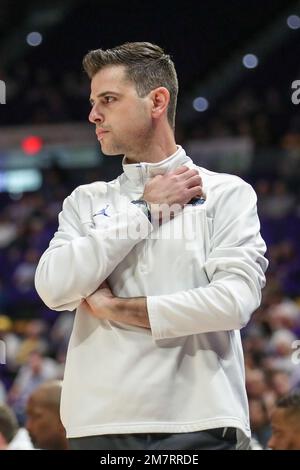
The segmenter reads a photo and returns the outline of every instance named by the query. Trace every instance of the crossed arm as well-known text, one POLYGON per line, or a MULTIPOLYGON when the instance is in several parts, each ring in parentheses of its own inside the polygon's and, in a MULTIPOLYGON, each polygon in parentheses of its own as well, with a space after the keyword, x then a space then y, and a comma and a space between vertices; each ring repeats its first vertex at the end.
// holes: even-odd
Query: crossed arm
POLYGON ((146 297, 120 298, 113 295, 111 290, 106 282, 100 286, 98 290, 82 302, 82 306, 86 309, 88 313, 99 319, 104 319, 112 321, 120 322, 132 325, 146 328, 150 328, 150 324, 147 309, 146 297))
MULTIPOLYGON (((146 297, 124 298, 115 297, 112 293, 107 282, 104 282, 95 293, 86 298, 83 305, 89 313, 98 318, 121 322, 132 325, 146 328, 150 328, 150 323, 148 315, 146 297)), ((197 170, 189 170, 185 165, 172 172, 163 175, 159 175, 152 179, 145 187, 143 197, 150 204, 159 204, 166 203, 170 205, 175 204, 182 206, 185 204, 193 197, 202 195, 202 182, 197 170)))
POLYGON ((160 339, 192 335, 216 331, 237 330, 246 325, 255 309, 259 306, 261 299, 261 289, 264 285, 265 281, 264 273, 267 267, 267 261, 264 257, 265 245, 259 233, 259 223, 256 211, 256 197, 252 188, 244 182, 236 180, 231 188, 220 189, 221 193, 216 199, 214 218, 214 228, 212 237, 210 241, 211 249, 204 268, 210 283, 204 287, 200 286, 166 295, 162 295, 124 299, 113 297, 109 290, 103 290, 103 286, 96 292, 86 299, 91 314, 101 318, 105 318, 151 329, 152 336, 156 339, 160 339))
POLYGON ((222 331, 239 329, 247 324, 252 313, 259 305, 261 300, 261 290, 265 281, 264 275, 267 265, 267 261, 264 257, 265 245, 259 234, 259 223, 256 211, 256 195, 249 185, 238 181, 229 190, 225 189, 217 199, 215 208, 214 229, 210 242, 211 250, 204 266, 209 282, 208 286, 188 289, 176 292, 172 294, 125 299, 114 297, 107 287, 101 286, 99 290, 86 299, 91 314, 99 318, 105 318, 141 327, 150 328, 154 338, 159 339, 203 333, 211 331, 222 331))
MULTIPOLYGON (((74 309, 80 304, 92 315, 100 319, 106 319, 146 328, 150 328, 154 338, 159 339, 197 334, 213 331, 221 331, 239 329, 247 323, 253 311, 260 305, 261 291, 265 281, 264 272, 268 264, 264 257, 265 245, 259 234, 259 222, 256 210, 256 196, 251 187, 245 183, 237 180, 229 186, 220 188, 219 196, 215 197, 214 218, 214 233, 210 241, 211 251, 204 267, 210 283, 206 286, 194 288, 170 294, 146 297, 124 298, 115 297, 107 285, 103 284, 114 268, 112 262, 117 265, 139 240, 119 240, 116 244, 109 237, 103 240, 103 235, 97 230, 89 237, 78 237, 78 233, 69 234, 74 225, 74 212, 68 223, 68 233, 63 232, 43 256, 38 269, 37 284, 44 302, 50 292, 59 292, 58 298, 51 298, 47 305, 57 310, 74 309), (59 278, 54 267, 60 266, 59 278), (85 269, 87 261, 93 264, 85 269)), ((136 214, 132 223, 143 223, 151 225, 140 209, 134 208, 140 214, 136 214)), ((173 188, 171 181, 167 186, 163 175, 159 179, 164 188, 173 188)), ((182 189, 177 193, 188 195, 182 189)))
MULTIPOLYGON (((83 299, 95 292, 133 248, 137 244, 148 236, 153 227, 140 209, 136 208, 133 204, 127 203, 127 209, 112 215, 108 226, 102 225, 96 228, 90 228, 87 235, 83 230, 81 221, 79 217, 78 200, 75 196, 77 190, 65 200, 62 212, 59 217, 59 228, 47 249, 40 259, 36 272, 35 281, 36 289, 40 296, 51 309, 58 310, 75 310, 83 299), (126 236, 117 236, 125 233, 126 236)), ((182 206, 198 194, 201 195, 201 178, 196 170, 190 170, 184 165, 172 172, 156 176, 146 184, 143 197, 147 200, 149 204, 166 203, 170 205, 176 204, 182 206)), ((97 191, 101 190, 97 186, 97 191)))

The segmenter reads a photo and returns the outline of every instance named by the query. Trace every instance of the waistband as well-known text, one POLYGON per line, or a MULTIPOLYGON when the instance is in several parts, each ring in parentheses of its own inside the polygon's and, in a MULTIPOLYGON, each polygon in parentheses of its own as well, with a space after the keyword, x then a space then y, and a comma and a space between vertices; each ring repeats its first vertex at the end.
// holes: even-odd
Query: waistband
POLYGON ((219 439, 233 440, 236 440, 236 428, 230 427, 220 427, 222 428, 217 428, 209 429, 199 432, 206 432, 211 435, 219 439))

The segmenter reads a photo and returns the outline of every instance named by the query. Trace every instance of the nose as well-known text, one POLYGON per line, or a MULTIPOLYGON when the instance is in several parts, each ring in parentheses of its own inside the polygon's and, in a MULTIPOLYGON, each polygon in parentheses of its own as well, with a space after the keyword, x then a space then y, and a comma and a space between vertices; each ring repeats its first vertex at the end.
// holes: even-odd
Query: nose
POLYGON ((92 108, 89 114, 88 118, 90 122, 94 124, 98 123, 102 123, 104 119, 103 115, 99 110, 95 104, 92 108))

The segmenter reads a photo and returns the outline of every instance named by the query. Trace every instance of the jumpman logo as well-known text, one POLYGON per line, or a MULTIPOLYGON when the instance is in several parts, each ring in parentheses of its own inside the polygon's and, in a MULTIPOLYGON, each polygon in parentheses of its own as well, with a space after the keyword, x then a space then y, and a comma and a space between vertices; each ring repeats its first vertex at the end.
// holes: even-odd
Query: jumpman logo
POLYGON ((105 208, 102 209, 94 214, 93 213, 93 217, 99 215, 103 215, 107 217, 109 217, 109 216, 106 212, 106 211, 109 206, 109 204, 107 204, 105 208))

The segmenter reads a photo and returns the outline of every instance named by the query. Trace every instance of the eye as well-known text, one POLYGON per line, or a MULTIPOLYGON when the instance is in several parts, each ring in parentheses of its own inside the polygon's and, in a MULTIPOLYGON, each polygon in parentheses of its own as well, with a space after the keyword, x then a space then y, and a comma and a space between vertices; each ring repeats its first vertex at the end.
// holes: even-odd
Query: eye
POLYGON ((110 103, 114 100, 116 99, 112 96, 108 95, 107 94, 104 98, 104 99, 106 103, 110 103))

